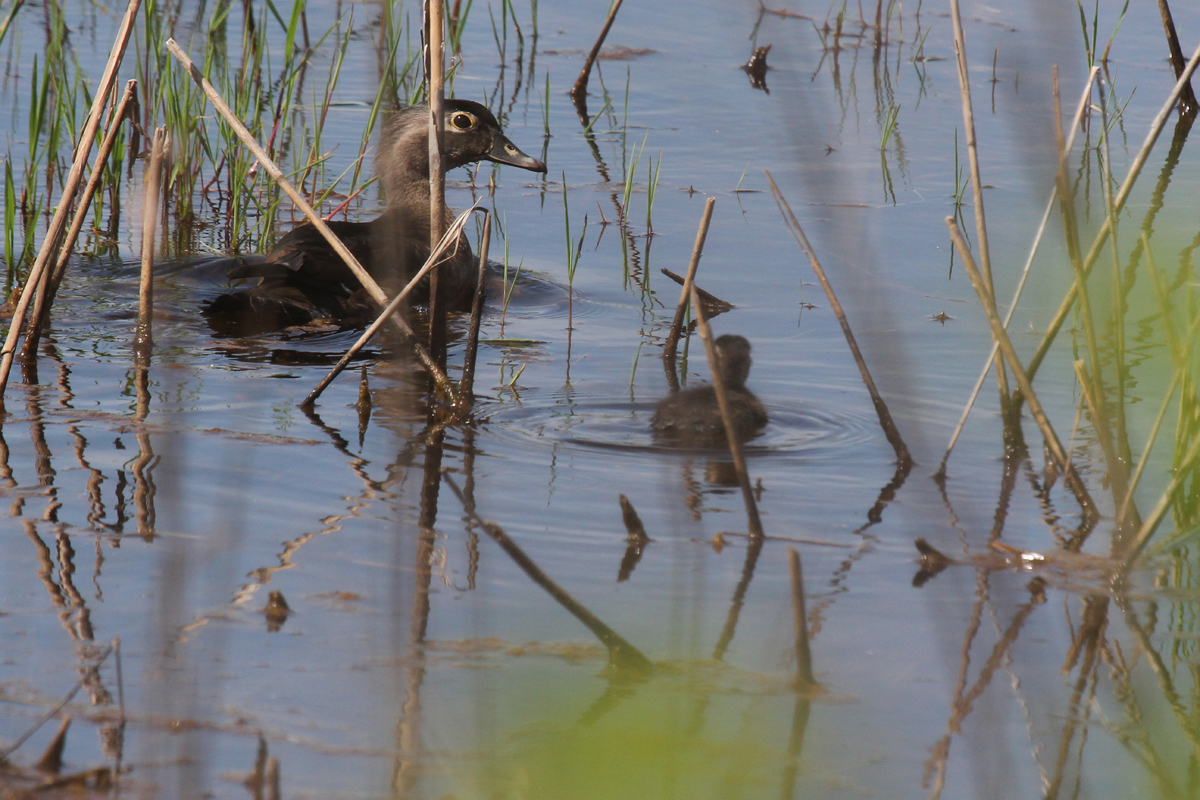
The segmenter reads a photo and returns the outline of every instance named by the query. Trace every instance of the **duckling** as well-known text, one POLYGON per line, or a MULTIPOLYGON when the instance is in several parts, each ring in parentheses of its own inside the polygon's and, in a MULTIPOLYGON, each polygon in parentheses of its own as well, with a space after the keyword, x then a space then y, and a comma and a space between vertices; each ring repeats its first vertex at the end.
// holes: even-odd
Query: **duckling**
MULTIPOLYGON (((373 306, 358 280, 315 228, 306 222, 289 231, 264 260, 239 266, 228 273, 229 279, 262 278, 258 286, 218 297, 205 308, 210 324, 220 333, 262 332, 304 323, 327 316, 345 322, 359 322, 374 316, 373 306)), ((375 167, 388 199, 388 207, 379 218, 369 222, 331 221, 327 223, 375 280, 389 293, 397 292, 422 267, 430 252, 428 133, 428 106, 416 105, 401 109, 384 125, 375 167)), ((496 118, 485 106, 468 100, 450 99, 444 104, 445 158, 448 170, 483 159, 545 174, 547 165, 521 151, 504 135, 496 118)), ((451 255, 439 267, 439 287, 451 308, 468 308, 475 284, 475 267, 467 238, 461 235, 451 255)), ((427 279, 413 291, 414 303, 428 303, 427 279)), ((454 217, 447 209, 446 226, 454 217)))
MULTIPOLYGON (((651 425, 661 437, 683 444, 720 446, 725 444, 726 436, 714 388, 710 384, 671 394, 658 403, 651 425)), ((745 385, 752 361, 750 356, 751 346, 745 336, 726 334, 717 338, 714 343, 718 356, 719 370, 725 385, 731 414, 737 436, 742 441, 752 438, 768 423, 768 414, 760 401, 745 385)))

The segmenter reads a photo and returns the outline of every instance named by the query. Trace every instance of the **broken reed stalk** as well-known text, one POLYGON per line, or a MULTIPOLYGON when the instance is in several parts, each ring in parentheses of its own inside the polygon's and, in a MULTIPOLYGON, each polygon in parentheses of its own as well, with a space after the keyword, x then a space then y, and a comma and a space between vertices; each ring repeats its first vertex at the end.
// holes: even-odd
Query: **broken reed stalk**
POLYGON ((812 686, 816 683, 812 669, 811 653, 809 645, 801 560, 798 551, 790 546, 788 552, 789 571, 791 580, 795 651, 797 663, 797 688, 804 689, 812 686))
POLYGON ((716 198, 711 197, 707 199, 696 237, 691 258, 664 351, 664 358, 668 360, 672 369, 676 355, 677 345, 681 332, 684 318, 688 303, 709 227, 716 198))
MULTIPOLYGON (((468 216, 478 208, 478 200, 474 205, 459 215, 434 248, 424 264, 400 292, 396 295, 326 376, 298 406, 303 409, 311 409, 321 394, 344 370, 353 358, 374 336, 386 321, 399 309, 401 304, 421 280, 428 274, 435 274, 441 258, 451 245, 456 243, 468 216)), ((481 246, 482 253, 486 256, 486 249, 481 246)))
MULTIPOLYGON (((1158 0, 1157 4, 1160 12, 1168 45, 1171 63, 1177 78, 1182 74, 1185 64, 1176 29, 1170 9, 1166 0, 1158 0)), ((1190 84, 1185 86, 1181 95, 1181 100, 1185 110, 1197 111, 1198 107, 1197 99, 1190 84)))
POLYGON ((587 58, 583 67, 570 93, 577 108, 586 107, 586 101, 587 89, 590 73, 602 46, 620 8, 623 0, 613 0, 603 27, 587 58))
MULTIPOLYGON (((227 105, 217 91, 174 40, 169 37, 166 46, 205 94, 224 120, 258 160, 264 169, 336 252, 378 305, 382 307, 388 306, 388 298, 373 278, 362 266, 341 240, 336 236, 291 183, 227 105)), ((433 378, 438 389, 443 392, 451 403, 457 402, 454 390, 444 371, 420 344, 406 321, 397 313, 390 318, 406 339, 410 341, 419 360, 433 378)))
POLYGON ((139 286, 139 307, 134 346, 135 359, 141 367, 148 363, 152 349, 153 279, 154 252, 162 177, 162 163, 169 142, 165 126, 154 130, 150 160, 145 173, 145 183, 141 253, 141 268, 139 286))
MULTIPOLYGON (((978 151, 965 49, 965 36, 962 26, 958 0, 950 0, 952 25, 954 31, 955 47, 969 166, 972 185, 974 212, 981 270, 988 296, 994 305, 994 291, 981 176, 979 166, 978 151)), ((997 364, 997 377, 1002 409, 1007 407, 1010 394, 1007 377, 1002 363, 997 364)))
POLYGON ((11 320, 9 330, 0 354, 0 412, 3 408, 3 399, 10 373, 17 342, 28 308, 47 269, 50 257, 61 235, 71 205, 82 181, 82 172, 101 122, 102 112, 108 101, 131 33, 134 18, 141 0, 130 0, 116 37, 110 56, 95 93, 92 105, 78 141, 73 162, 63 186, 60 202, 49 225, 40 250, 27 276, 25 287, 11 320))
MULTIPOLYGON (((1010 324, 1030 272, 1035 257, 1038 251, 1057 197, 1057 186, 1053 186, 1046 204, 1042 217, 1019 280, 1004 320, 1005 329, 1010 324)), ((993 342, 992 348, 978 377, 948 444, 935 476, 940 479, 945 478, 948 459, 963 429, 988 373, 998 353, 999 346, 997 342, 993 342)), ((1074 115, 1065 147, 1068 152, 1072 149, 1076 133, 1080 127, 1083 115, 1089 106, 1089 99, 1093 84, 1100 70, 1099 67, 1093 67, 1081 95, 1074 115)))
POLYGON ((1013 345, 988 294, 981 274, 975 263, 965 239, 952 216, 945 220, 952 240, 962 260, 990 323, 993 337, 997 342, 1029 406, 1031 414, 1037 423, 1049 449, 1081 506, 1086 519, 1093 519, 1097 514, 1095 504, 1069 458, 1033 390, 1028 376, 1020 363, 1013 345))
POLYGON ((719 358, 708 323, 693 285, 691 300, 699 333, 704 344, 712 378, 712 384, 717 400, 729 447, 746 509, 749 529, 752 541, 761 541, 764 535, 762 525, 737 431, 729 408, 728 395, 719 358))
MULTIPOLYGON (((1168 97, 1153 120, 1149 131, 1131 166, 1109 213, 1105 218, 1083 262, 1083 276, 1088 276, 1110 234, 1112 221, 1119 216, 1154 145, 1181 94, 1200 62, 1200 46, 1198 46, 1168 97)), ((1077 291, 1077 284, 1072 284, 1050 323, 1037 349, 1029 361, 1027 373, 1031 381, 1075 303, 1077 291)))
POLYGON ((473 301, 462 375, 460 380, 458 393, 461 410, 466 412, 473 404, 473 386, 485 292, 485 272, 490 242, 491 228, 491 211, 485 211, 484 220, 479 251, 477 284, 473 301))
MULTIPOLYGON (((444 59, 445 13, 444 0, 424 0, 426 22, 428 97, 429 102, 428 145, 430 200, 430 248, 435 247, 442 237, 445 227, 445 182, 444 133, 443 125, 445 96, 444 87, 444 59)), ((433 271, 429 278, 429 353, 443 370, 446 362, 446 309, 439 292, 439 272, 433 271)))
POLYGON ((640 674, 649 673, 653 668, 649 659, 636 647, 627 641, 581 604, 546 574, 516 543, 500 526, 482 519, 450 475, 444 473, 443 477, 461 503, 466 514, 492 538, 537 585, 547 592, 569 612, 588 628, 608 649, 611 657, 622 666, 640 674))
POLYGON ((901 465, 908 466, 912 465, 912 457, 893 420, 885 402, 877 390, 844 312, 818 259, 791 208, 769 171, 765 171, 773 195, 794 238, 808 258, 838 320, 872 401, 885 436, 892 446, 901 465))
POLYGON ((123 95, 111 118, 110 125, 101 144, 82 196, 76 206, 71 225, 58 250, 58 256, 52 273, 47 273, 47 280, 40 281, 28 332, 22 350, 22 360, 28 360, 36 357, 36 347, 58 289, 64 276, 69 258, 87 217, 92 201, 102 179, 105 165, 132 105, 136 102, 136 80, 129 80, 126 85, 123 95))

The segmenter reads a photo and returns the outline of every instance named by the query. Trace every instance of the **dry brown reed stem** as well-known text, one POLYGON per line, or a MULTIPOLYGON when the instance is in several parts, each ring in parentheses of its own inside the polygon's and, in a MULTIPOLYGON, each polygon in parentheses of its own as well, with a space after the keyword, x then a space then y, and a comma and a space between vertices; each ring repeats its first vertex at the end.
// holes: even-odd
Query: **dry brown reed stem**
POLYGON ((569 612, 588 628, 608 649, 611 657, 621 665, 638 673, 646 674, 652 670, 652 664, 644 654, 603 622, 554 581, 497 525, 481 518, 468 501, 465 495, 449 474, 443 474, 444 479, 461 503, 467 515, 491 537, 537 585, 547 592, 569 612))
MULTIPOLYGON (((1051 191, 1022 272, 1004 320, 1006 330, 1014 314, 1031 270, 1034 259, 1038 251, 1057 197, 1057 185, 1051 191)), ((935 477, 945 478, 948 459, 963 429, 993 362, 997 357, 999 345, 994 341, 989 355, 984 364, 958 422, 951 436, 935 477)), ((1089 106, 1089 99, 1092 87, 1100 71, 1099 67, 1093 67, 1078 102, 1072 121, 1065 148, 1069 152, 1073 147, 1075 136, 1081 124, 1083 115, 1089 106)))
POLYGON ((707 199, 696 237, 691 258, 664 351, 664 358, 671 362, 675 359, 678 341, 681 333, 684 317, 688 303, 709 227, 716 198, 711 197, 707 199))
MULTIPOLYGON (((1182 74, 1185 64, 1177 32, 1167 0, 1158 0, 1158 6, 1164 27, 1172 66, 1177 77, 1182 74)), ((1184 87, 1181 98, 1185 108, 1194 111, 1198 108, 1197 100, 1190 83, 1184 87)))
POLYGON ((139 307, 134 347, 135 356, 140 365, 144 366, 150 356, 152 344, 153 278, 154 254, 162 177, 162 164, 169 142, 165 126, 154 130, 151 154, 145 177, 145 188, 142 220, 141 265, 139 288, 139 307))
MULTIPOLYGON (((445 96, 444 87, 444 59, 445 13, 444 0, 425 0, 425 15, 426 23, 428 95, 429 103, 428 149, 430 193, 430 248, 434 247, 441 240, 445 225, 445 183, 444 132, 443 125, 445 96)), ((439 291, 439 272, 433 271, 429 278, 429 351, 440 367, 445 368, 446 310, 439 291)))
POLYGON ((844 312, 822 267, 804 232, 787 201, 769 171, 765 171, 772 193, 793 236, 808 258, 838 320, 866 387, 871 397, 885 436, 892 446, 901 465, 908 466, 912 465, 912 457, 893 420, 886 404, 877 390, 844 312))
POLYGON ((491 227, 491 211, 485 212, 479 252, 477 284, 473 301, 462 374, 458 394, 461 411, 467 411, 473 404, 473 386, 484 302, 486 265, 490 243, 491 227))
POLYGON ((591 50, 579 75, 571 91, 571 96, 577 108, 586 106, 587 88, 591 70, 609 31, 622 4, 623 0, 613 0, 605 22, 599 35, 591 50))
POLYGON ((954 218, 948 216, 945 221, 954 245, 958 251, 991 325, 993 337, 998 342, 1011 370, 1029 405, 1030 411, 1043 435, 1053 457, 1064 474, 1068 485, 1076 496, 1087 518, 1093 518, 1097 513, 1094 503, 1068 456, 1035 394, 997 312, 989 297, 981 274, 975 263, 965 239, 954 218))
POLYGON ((727 388, 724 383, 723 372, 708 322, 693 285, 691 299, 699 334, 704 344, 712 379, 712 384, 717 400, 728 444, 741 490, 747 514, 749 532, 752 540, 761 541, 763 537, 763 530, 741 445, 729 406, 727 388))
POLYGON ((47 274, 47 279, 39 282, 39 290, 34 302, 34 308, 22 353, 23 360, 34 358, 41 331, 64 275, 69 258, 90 209, 91 203, 104 174, 104 167, 132 105, 136 102, 136 80, 129 80, 126 85, 123 95, 110 120, 110 125, 102 142, 81 198, 75 207, 75 212, 69 229, 58 250, 58 255, 53 272, 47 274))
POLYGON ((102 112, 108 101, 131 33, 134 18, 141 0, 130 0, 104 71, 95 93, 93 103, 78 140, 73 162, 63 186, 62 196, 45 235, 42 246, 27 277, 25 288, 11 319, 9 330, 0 354, 0 411, 3 411, 3 400, 18 339, 30 304, 45 273, 56 243, 60 238, 72 203, 82 181, 82 173, 101 121, 102 112))
MULTIPOLYGON (((1111 230, 1112 220, 1118 217, 1126 202, 1162 129, 1173 110, 1183 89, 1187 85, 1200 62, 1200 46, 1198 46, 1168 97, 1153 120, 1148 133, 1131 166, 1109 213, 1105 218, 1083 262, 1083 275, 1087 277, 1098 258, 1111 230)), ((1076 300, 1077 285, 1073 283, 1050 323, 1036 351, 1029 361, 1027 371, 1031 381, 1034 377, 1076 300)))
POLYGON ((29 729, 6 748, 0 751, 0 762, 4 761, 21 746, 48 721, 58 715, 67 705, 84 685, 86 681, 90 680, 98 668, 107 658, 112 651, 112 646, 110 645, 98 655, 93 663, 82 670, 84 674, 76 682, 74 686, 64 697, 61 701, 41 716, 29 729))
MULTIPOLYGON (((253 154, 266 171, 344 262, 378 305, 385 308, 389 300, 378 284, 289 181, 228 106, 217 91, 174 40, 169 38, 166 43, 167 49, 180 63, 213 104, 214 108, 253 154)), ((453 403, 457 399, 452 386, 441 367, 432 359, 426 349, 420 345, 407 322, 398 313, 391 316, 394 324, 410 342, 421 363, 433 378, 437 387, 453 403)))
POLYGON ((451 245, 456 243, 468 217, 478 206, 478 200, 473 206, 460 214, 452 224, 431 252, 425 263, 403 289, 392 299, 375 320, 363 333, 326 376, 298 406, 303 409, 310 409, 323 392, 347 366, 352 359, 374 336, 382 326, 400 307, 403 302, 421 280, 428 274, 435 273, 441 258, 451 245))
POLYGON ((789 571, 791 580, 795 651, 797 662, 797 688, 808 688, 816 683, 813 675, 809 643, 801 561, 799 553, 795 548, 789 547, 788 552, 789 571))
MULTIPOLYGON (((992 274, 983 193, 983 186, 979 167, 978 150, 965 48, 965 35, 963 31, 958 0, 950 0, 952 24, 954 30, 955 46, 968 157, 972 187, 975 222, 980 258, 979 262, 988 296, 994 306, 994 286, 992 274)), ((997 364, 997 377, 1002 407, 1007 405, 1010 393, 1006 374, 1002 364, 997 364)))

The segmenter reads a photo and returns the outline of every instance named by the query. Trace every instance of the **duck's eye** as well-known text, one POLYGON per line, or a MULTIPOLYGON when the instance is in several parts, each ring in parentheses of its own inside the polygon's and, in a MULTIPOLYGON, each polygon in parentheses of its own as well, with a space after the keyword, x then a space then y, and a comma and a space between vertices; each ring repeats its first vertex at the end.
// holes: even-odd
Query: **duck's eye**
POLYGON ((452 115, 451 122, 454 127, 460 130, 468 130, 472 128, 474 124, 473 118, 468 114, 461 112, 452 115))

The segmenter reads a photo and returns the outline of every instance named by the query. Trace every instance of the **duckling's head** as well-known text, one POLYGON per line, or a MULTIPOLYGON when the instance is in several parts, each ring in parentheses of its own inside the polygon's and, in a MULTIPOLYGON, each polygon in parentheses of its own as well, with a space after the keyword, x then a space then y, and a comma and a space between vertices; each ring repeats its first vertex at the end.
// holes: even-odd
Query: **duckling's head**
MULTIPOLYGON (((496 118, 485 106, 468 100, 447 99, 444 111, 444 133, 446 166, 450 169, 481 160, 488 160, 544 174, 548 170, 543 162, 524 153, 505 136, 496 118)), ((422 104, 402 108, 384 125, 376 161, 376 171, 388 195, 389 202, 394 203, 409 195, 414 188, 427 193, 427 189, 416 186, 421 180, 428 182, 428 105, 422 104)))
POLYGON ((752 360, 750 355, 751 345, 745 337, 734 334, 726 334, 719 337, 713 342, 718 355, 721 374, 726 387, 733 389, 743 388, 748 376, 752 360))

